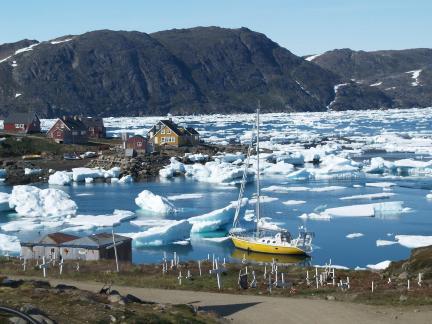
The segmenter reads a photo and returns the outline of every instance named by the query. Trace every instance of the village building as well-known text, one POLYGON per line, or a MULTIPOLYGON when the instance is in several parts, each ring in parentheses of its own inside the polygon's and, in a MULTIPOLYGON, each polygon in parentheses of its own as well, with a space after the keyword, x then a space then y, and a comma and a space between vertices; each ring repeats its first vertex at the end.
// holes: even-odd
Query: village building
POLYGON ((176 147, 187 146, 194 146, 200 143, 199 133, 192 127, 186 127, 180 126, 175 123, 170 119, 168 120, 161 120, 151 128, 148 134, 149 141, 156 147, 161 146, 172 146, 176 147))
POLYGON ((130 137, 129 137, 126 139, 125 146, 126 149, 132 149, 138 152, 146 152, 147 150, 148 139, 140 135, 135 135, 130 137))
POLYGON ((105 138, 106 136, 106 129, 104 125, 103 119, 99 117, 80 117, 81 120, 87 128, 87 136, 90 138, 105 138))
POLYGON ((87 126, 82 122, 80 117, 77 116, 71 117, 64 116, 64 117, 58 119, 55 123, 47 133, 48 137, 53 139, 56 143, 71 144, 82 144, 87 143, 88 139, 87 130, 87 126))
POLYGON ((40 133, 41 131, 40 122, 39 118, 36 113, 32 112, 21 113, 15 112, 11 112, 4 120, 4 130, 5 132, 26 134, 31 133, 40 133))
POLYGON ((119 261, 132 262, 132 239, 130 238, 115 234, 113 238, 111 233, 101 233, 95 234, 85 237, 80 237, 64 233, 57 232, 46 235, 41 238, 33 242, 21 242, 21 256, 26 259, 39 259, 43 257, 51 259, 78 260, 95 261, 104 259, 115 260, 114 241, 116 245, 118 258, 119 261))

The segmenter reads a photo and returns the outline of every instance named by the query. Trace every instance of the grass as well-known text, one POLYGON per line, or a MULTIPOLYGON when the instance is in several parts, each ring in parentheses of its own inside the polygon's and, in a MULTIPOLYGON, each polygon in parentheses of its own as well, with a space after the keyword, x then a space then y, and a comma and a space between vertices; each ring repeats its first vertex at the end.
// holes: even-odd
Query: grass
MULTIPOLYGON (((234 263, 226 265, 227 272, 222 275, 222 292, 237 294, 247 294, 326 299, 330 296, 337 300, 379 305, 432 305, 432 288, 429 281, 425 281, 422 287, 418 287, 413 279, 409 292, 406 288, 406 280, 399 280, 393 277, 391 285, 387 283, 388 277, 380 273, 368 271, 336 270, 336 282, 342 279, 350 278, 351 289, 344 291, 328 283, 317 290, 314 283, 308 286, 305 279, 306 269, 294 266, 279 266, 279 281, 281 272, 285 274, 285 280, 292 283, 292 289, 285 289, 273 287, 270 294, 268 287, 268 279, 264 279, 264 266, 253 264, 248 264, 248 270, 250 274, 254 271, 257 279, 257 288, 243 290, 238 287, 238 274, 240 269, 244 269, 245 265, 234 263), (373 280, 375 285, 375 291, 371 293, 371 284, 373 280), (400 299, 401 294, 407 298, 400 299)), ((80 272, 75 271, 76 262, 66 262, 61 278, 70 280, 100 282, 101 286, 107 283, 124 286, 142 287, 166 289, 180 289, 198 291, 218 292, 218 288, 215 276, 208 275, 211 268, 211 262, 202 262, 202 277, 199 276, 197 262, 190 262, 182 263, 177 269, 169 270, 167 274, 162 274, 162 268, 160 264, 141 265, 121 264, 121 272, 116 274, 114 262, 106 261, 96 261, 80 262, 80 272), (178 277, 181 270, 182 276, 182 285, 179 285, 178 277), (189 269, 192 279, 185 279, 189 269)), ((33 265, 28 265, 26 272, 23 272, 19 261, 15 259, 5 260, 1 260, 0 274, 6 275, 42 277, 42 272, 33 265)), ((57 267, 48 270, 48 278, 60 278, 57 267)), ((315 271, 312 267, 309 271, 311 278, 315 271)), ((267 266, 268 272, 271 267, 267 266)))

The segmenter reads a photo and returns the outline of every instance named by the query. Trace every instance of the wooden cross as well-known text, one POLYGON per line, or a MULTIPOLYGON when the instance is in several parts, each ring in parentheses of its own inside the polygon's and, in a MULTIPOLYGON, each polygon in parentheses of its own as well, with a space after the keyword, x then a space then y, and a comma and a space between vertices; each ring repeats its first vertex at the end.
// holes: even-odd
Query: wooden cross
POLYGON ((45 279, 46 275, 46 270, 49 266, 49 262, 45 262, 45 256, 43 256, 42 260, 42 264, 39 265, 39 268, 43 270, 43 276, 45 279))
POLYGON ((24 257, 22 265, 23 267, 23 271, 26 271, 26 260, 24 257))
POLYGON ((180 270, 178 278, 179 282, 179 285, 183 284, 182 283, 182 279, 183 277, 181 272, 180 270))
POLYGON ((219 269, 217 259, 215 262, 215 268, 210 270, 209 271, 210 274, 215 274, 217 278, 218 289, 220 290, 221 288, 221 281, 220 274, 223 272, 225 272, 225 270, 224 268, 220 268, 219 269))
POLYGON ((200 278, 202 275, 201 266, 201 262, 202 261, 198 260, 198 264, 199 274, 200 278))
POLYGON ((61 276, 63 268, 64 260, 62 257, 61 260, 59 263, 59 273, 61 276))

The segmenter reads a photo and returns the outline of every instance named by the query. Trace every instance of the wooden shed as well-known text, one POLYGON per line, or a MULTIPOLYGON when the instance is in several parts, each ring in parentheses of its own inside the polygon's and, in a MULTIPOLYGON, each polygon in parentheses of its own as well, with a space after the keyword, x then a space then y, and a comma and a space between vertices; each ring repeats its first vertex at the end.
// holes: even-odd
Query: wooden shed
POLYGON ((79 116, 69 117, 65 116, 58 119, 48 132, 47 136, 52 139, 58 143, 69 144, 84 144, 88 142, 87 128, 85 124, 81 120, 79 116))
POLYGON ((24 134, 31 133, 40 133, 41 131, 40 122, 39 118, 36 113, 32 112, 21 113, 17 112, 12 112, 5 118, 4 123, 4 131, 12 133, 20 133, 24 134))

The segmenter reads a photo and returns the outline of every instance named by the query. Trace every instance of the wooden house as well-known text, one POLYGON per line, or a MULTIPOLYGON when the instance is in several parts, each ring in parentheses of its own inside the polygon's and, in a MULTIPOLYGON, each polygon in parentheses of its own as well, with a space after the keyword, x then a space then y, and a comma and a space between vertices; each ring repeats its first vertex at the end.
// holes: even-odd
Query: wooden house
POLYGON ((128 149, 132 149, 138 152, 146 152, 147 150, 147 146, 148 142, 147 138, 144 137, 140 135, 136 135, 129 137, 126 139, 125 148, 128 149))
POLYGON ((21 113, 12 112, 5 118, 4 123, 4 130, 5 132, 26 134, 31 133, 41 133, 40 121, 36 113, 33 112, 21 113))
POLYGON ((190 127, 183 127, 178 125, 170 119, 168 120, 161 120, 151 128, 148 134, 149 141, 156 147, 159 146, 173 146, 177 147, 184 146, 194 146, 200 143, 199 134, 194 128, 190 127))
POLYGON ((103 119, 99 117, 80 117, 81 121, 86 125, 87 129, 87 134, 89 138, 105 138, 106 136, 106 129, 104 125, 103 119))
POLYGON ((87 127, 81 120, 81 118, 76 116, 72 117, 68 117, 64 116, 64 117, 58 119, 55 123, 47 133, 47 136, 52 139, 58 143, 69 144, 82 144, 87 143, 88 139, 87 132, 87 127))
MULTIPOLYGON (((113 243, 113 238, 111 233, 101 233, 95 234, 85 237, 80 237, 59 232, 46 235, 40 239, 33 242, 21 242, 21 255, 26 259, 38 259, 43 257, 60 259, 60 255, 65 260, 79 260, 95 261, 103 259, 115 259, 115 255, 113 243)), ((114 239, 117 247, 118 261, 132 262, 132 239, 130 238, 115 234, 114 239)))

